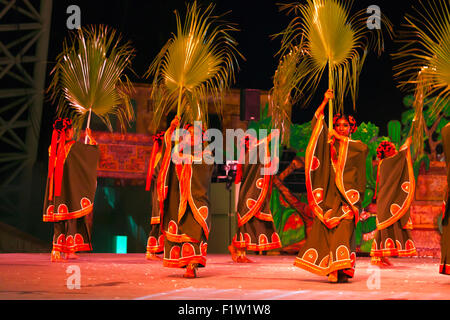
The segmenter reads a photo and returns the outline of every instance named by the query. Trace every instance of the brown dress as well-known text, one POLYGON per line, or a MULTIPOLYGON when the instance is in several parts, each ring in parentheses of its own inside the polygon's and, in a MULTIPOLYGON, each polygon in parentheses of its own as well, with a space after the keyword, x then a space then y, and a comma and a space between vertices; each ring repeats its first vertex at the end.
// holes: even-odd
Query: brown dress
POLYGON ((199 267, 205 267, 206 263, 207 244, 211 223, 210 205, 208 195, 213 166, 205 163, 201 155, 195 156, 190 163, 175 164, 171 159, 172 143, 170 139, 174 128, 169 128, 164 137, 165 149, 162 160, 160 172, 158 176, 158 197, 162 207, 161 220, 164 237, 164 252, 163 263, 164 267, 183 268, 190 264, 195 264, 199 267))
POLYGON ((305 172, 308 202, 315 215, 312 228, 294 263, 298 267, 319 275, 327 275, 334 271, 341 270, 349 277, 353 277, 356 257, 354 232, 359 216, 360 204, 365 191, 366 181, 365 165, 368 149, 366 145, 359 141, 355 141, 348 138, 342 141, 335 141, 334 145, 336 152, 336 157, 332 157, 331 145, 328 141, 328 129, 325 123, 323 113, 317 113, 312 121, 313 132, 306 151, 305 164, 305 172))
POLYGON ((43 221, 48 222, 54 222, 53 250, 67 253, 71 253, 79 251, 92 251, 90 221, 91 221, 97 182, 97 166, 99 158, 99 151, 98 146, 94 145, 85 144, 75 141, 70 141, 65 144, 65 155, 62 178, 60 188, 60 193, 56 191, 54 175, 47 179, 46 191, 45 195, 44 204, 43 221))
POLYGON ((152 149, 152 153, 149 162, 149 171, 147 180, 146 189, 150 193, 151 199, 151 219, 150 221, 151 227, 147 241, 146 252, 154 254, 162 253, 164 250, 164 236, 161 229, 161 209, 157 191, 158 175, 160 171, 162 160, 162 154, 164 154, 162 139, 154 139, 154 143, 152 149))
MULTIPOLYGON (((450 194, 447 188, 446 196, 444 200, 444 207, 442 221, 441 249, 440 267, 439 270, 440 273, 450 275, 450 228, 449 224, 450 206, 449 207, 450 199, 450 194)), ((450 185, 450 124, 447 124, 441 131, 443 147, 446 161, 447 171, 447 183, 449 187, 450 185)))
MULTIPOLYGON (((237 210, 238 230, 232 241, 232 245, 239 249, 244 249, 254 251, 263 251, 275 249, 281 247, 280 237, 276 231, 272 214, 270 208, 270 199, 272 190, 273 176, 270 169, 272 164, 268 145, 261 140, 258 144, 261 148, 265 148, 265 159, 263 164, 255 158, 253 162, 250 157, 256 157, 256 152, 246 151, 244 163, 239 165, 241 180, 237 210)), ((254 150, 258 150, 255 145, 254 150)))
POLYGON ((377 231, 372 243, 371 256, 379 257, 388 256, 413 256, 417 254, 415 246, 411 236, 412 222, 410 216, 410 206, 414 198, 415 186, 415 181, 411 156, 409 145, 404 145, 396 155, 384 159, 380 161, 378 166, 377 193, 377 231))

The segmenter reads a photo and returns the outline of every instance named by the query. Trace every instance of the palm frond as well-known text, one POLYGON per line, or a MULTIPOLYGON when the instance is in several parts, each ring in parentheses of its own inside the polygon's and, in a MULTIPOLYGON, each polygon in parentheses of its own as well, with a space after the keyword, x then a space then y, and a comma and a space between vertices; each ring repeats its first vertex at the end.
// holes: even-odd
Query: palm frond
MULTIPOLYGON (((350 11, 353 1, 333 0, 307 0, 305 4, 299 3, 286 4, 281 6, 281 10, 284 10, 295 15, 286 29, 274 36, 281 37, 282 46, 278 54, 283 55, 293 47, 298 46, 303 55, 298 65, 299 71, 304 77, 298 79, 297 90, 304 92, 304 106, 309 103, 313 93, 317 88, 324 72, 328 71, 329 88, 333 89, 335 93, 336 108, 339 112, 343 111, 344 97, 350 94, 355 110, 359 76, 367 54, 369 50, 374 49, 379 53, 382 49, 383 43, 381 30, 373 32, 367 28, 365 11, 361 11, 351 16, 350 11)), ((392 35, 392 25, 386 17, 382 16, 381 18, 390 36, 392 35)))
POLYGON ((177 33, 172 36, 153 61, 145 75, 147 77, 153 77, 152 99, 156 102, 156 106, 153 127, 157 128, 163 116, 176 109, 178 114, 186 122, 200 121, 207 122, 208 108, 208 97, 213 102, 218 114, 221 115, 223 98, 224 93, 235 79, 234 75, 238 67, 238 57, 243 57, 237 49, 237 43, 230 33, 238 30, 234 25, 221 21, 221 16, 213 16, 214 5, 210 4, 204 11, 194 2, 187 5, 187 12, 183 25, 180 15, 176 12, 177 33))
POLYGON ((63 44, 63 51, 58 55, 56 65, 52 71, 53 77, 49 89, 54 100, 58 99, 57 114, 61 116, 67 116, 72 118, 75 129, 80 130, 90 110, 94 113, 104 122, 108 129, 112 131, 110 115, 116 116, 122 131, 126 130, 126 126, 135 117, 129 98, 133 89, 130 80, 122 73, 130 66, 134 50, 129 43, 121 44, 121 37, 116 35, 116 31, 105 26, 92 26, 80 29, 70 37, 70 42, 66 39, 63 44))
POLYGON ((423 153, 423 136, 424 132, 423 105, 433 98, 433 102, 430 107, 432 117, 436 117, 450 101, 450 12, 447 0, 440 1, 436 0, 426 4, 420 3, 420 7, 415 9, 414 15, 408 14, 405 18, 406 22, 398 40, 403 46, 393 56, 397 63, 394 67, 395 77, 398 81, 398 87, 407 92, 414 92, 415 99, 414 103, 415 115, 415 121, 412 127, 412 143, 414 147, 415 155, 423 153))
POLYGON ((301 98, 302 92, 295 88, 299 81, 303 76, 299 71, 298 65, 302 54, 298 47, 293 47, 291 51, 280 59, 278 66, 273 78, 273 86, 269 93, 269 100, 271 119, 271 124, 272 128, 281 130, 281 144, 284 145, 289 146, 290 127, 292 123, 291 120, 292 106, 301 98))

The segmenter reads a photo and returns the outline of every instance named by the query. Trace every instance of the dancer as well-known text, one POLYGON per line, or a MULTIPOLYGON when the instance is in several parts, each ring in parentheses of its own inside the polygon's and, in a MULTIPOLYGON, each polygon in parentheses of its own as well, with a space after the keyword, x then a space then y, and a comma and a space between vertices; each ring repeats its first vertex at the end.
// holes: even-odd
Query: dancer
POLYGON ((209 236, 211 218, 209 210, 210 205, 208 196, 208 192, 212 173, 213 165, 205 162, 205 157, 209 155, 201 149, 188 152, 198 141, 202 141, 201 129, 188 125, 183 128, 190 134, 181 135, 181 142, 172 148, 171 137, 179 122, 178 117, 172 121, 170 129, 165 133, 164 140, 166 147, 164 154, 160 175, 158 177, 158 192, 164 193, 164 207, 162 219, 162 226, 165 238, 163 263, 164 267, 186 268, 184 278, 197 278, 197 268, 206 266, 207 241, 209 236), (173 161, 171 161, 171 153, 173 153, 173 161))
POLYGON ((449 224, 450 206, 448 205, 450 202, 450 195, 449 191, 450 181, 450 122, 441 129, 442 141, 446 164, 447 172, 447 186, 446 195, 443 204, 442 228, 441 243, 441 253, 439 273, 443 274, 450 275, 450 229, 449 224))
POLYGON ((330 282, 347 282, 354 274, 355 260, 356 256, 354 235, 355 225, 358 220, 360 204, 365 190, 366 180, 365 165, 368 149, 366 145, 359 141, 350 140, 349 136, 356 130, 356 123, 352 117, 336 115, 333 122, 336 130, 329 130, 325 124, 323 111, 329 100, 333 98, 333 90, 328 90, 325 94, 323 102, 318 108, 312 121, 313 132, 306 151, 305 164, 305 171, 308 202, 315 215, 311 232, 310 232, 293 265, 319 275, 327 275, 330 282))
POLYGON ((150 191, 151 199, 151 228, 147 242, 146 253, 146 260, 162 260, 156 254, 162 253, 164 250, 164 236, 161 230, 160 223, 161 211, 163 208, 158 200, 157 178, 161 167, 161 158, 164 153, 163 146, 164 131, 163 131, 153 136, 153 143, 152 152, 150 157, 146 185, 146 191, 150 191))
POLYGON ((55 120, 51 144, 49 151, 49 162, 47 183, 44 203, 43 222, 54 222, 53 246, 50 261, 55 262, 78 258, 76 251, 92 251, 90 223, 92 219, 93 204, 96 190, 97 166, 99 155, 99 151, 95 141, 92 137, 90 129, 86 129, 86 133, 89 140, 89 145, 73 140, 74 131, 70 119, 59 119, 55 120), (60 254, 65 252, 65 257, 60 254))
POLYGON ((270 208, 270 200, 274 173, 272 169, 278 166, 278 157, 275 155, 270 156, 269 143, 274 137, 279 137, 279 130, 275 130, 265 138, 257 141, 256 137, 249 135, 244 138, 244 144, 241 148, 241 156, 243 159, 238 165, 235 183, 241 183, 239 193, 238 205, 237 210, 238 230, 231 243, 228 248, 234 262, 243 263, 254 262, 248 258, 246 254, 248 250, 255 251, 265 251, 280 248, 281 244, 280 238, 275 228, 274 222, 270 208), (256 160, 258 145, 265 150, 263 162, 257 162, 256 160))
POLYGON ((372 245, 371 254, 371 264, 381 266, 389 266, 393 264, 386 258, 395 256, 406 257, 417 255, 416 249, 413 241, 411 237, 412 222, 410 216, 410 206, 414 197, 415 187, 415 181, 410 149, 411 141, 410 136, 401 148, 399 152, 396 151, 395 145, 391 142, 385 141, 381 142, 377 149, 377 154, 379 161, 377 175, 377 184, 375 196, 377 200, 377 230, 372 245))

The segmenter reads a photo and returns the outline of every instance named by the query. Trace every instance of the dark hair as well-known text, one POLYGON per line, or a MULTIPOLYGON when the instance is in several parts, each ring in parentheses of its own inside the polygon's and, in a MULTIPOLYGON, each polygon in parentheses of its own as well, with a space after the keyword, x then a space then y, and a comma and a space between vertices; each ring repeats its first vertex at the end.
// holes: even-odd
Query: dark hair
POLYGON ((65 130, 68 129, 72 128, 72 123, 71 119, 67 118, 60 118, 56 119, 53 125, 53 127, 56 131, 60 132, 65 130))
POLYGON ((342 115, 338 113, 333 118, 333 126, 337 125, 338 120, 343 119, 344 119, 349 123, 350 127, 350 134, 354 133, 357 129, 356 121, 353 116, 344 114, 342 115))

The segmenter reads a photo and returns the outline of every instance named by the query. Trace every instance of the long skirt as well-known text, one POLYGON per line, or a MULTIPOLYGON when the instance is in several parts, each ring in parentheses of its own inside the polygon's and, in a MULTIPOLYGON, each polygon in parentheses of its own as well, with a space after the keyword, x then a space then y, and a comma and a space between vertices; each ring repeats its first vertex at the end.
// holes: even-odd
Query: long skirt
POLYGON ((299 252, 294 263, 295 266, 319 275, 327 275, 336 270, 341 270, 350 277, 353 277, 355 268, 356 257, 355 248, 355 240, 354 235, 355 225, 353 219, 347 219, 343 220, 335 227, 330 229, 323 224, 316 216, 311 231, 304 245, 299 252))
POLYGON ((188 205, 185 213, 179 223, 174 220, 169 221, 167 229, 165 231, 164 250, 163 267, 184 268, 189 264, 197 264, 197 267, 206 267, 207 241, 202 228, 194 218, 189 205, 188 205))
POLYGON ((72 253, 80 251, 92 251, 91 238, 91 230, 89 220, 92 215, 92 211, 89 215, 79 218, 60 221, 54 223, 53 250, 68 253, 72 253))
POLYGON ((275 249, 281 247, 281 243, 280 238, 278 234, 275 229, 274 223, 271 221, 264 221, 259 219, 253 216, 248 222, 239 227, 237 232, 232 241, 233 246, 239 249, 244 249, 252 251, 263 251, 275 249))
POLYGON ((444 217, 442 221, 442 225, 441 246, 441 255, 440 262, 439 273, 443 274, 450 275, 450 237, 449 214, 450 208, 449 210, 448 200, 450 200, 450 196, 447 200, 446 210, 444 213, 444 217))
POLYGON ((399 220, 390 226, 384 229, 376 231, 375 238, 373 239, 371 252, 370 255, 376 257, 392 257, 396 256, 401 257, 409 257, 417 255, 416 248, 412 239, 410 230, 402 228, 399 220))
POLYGON ((157 254, 164 252, 164 236, 161 232, 160 224, 158 223, 156 224, 152 224, 151 227, 147 241, 146 253, 150 253, 157 254))

